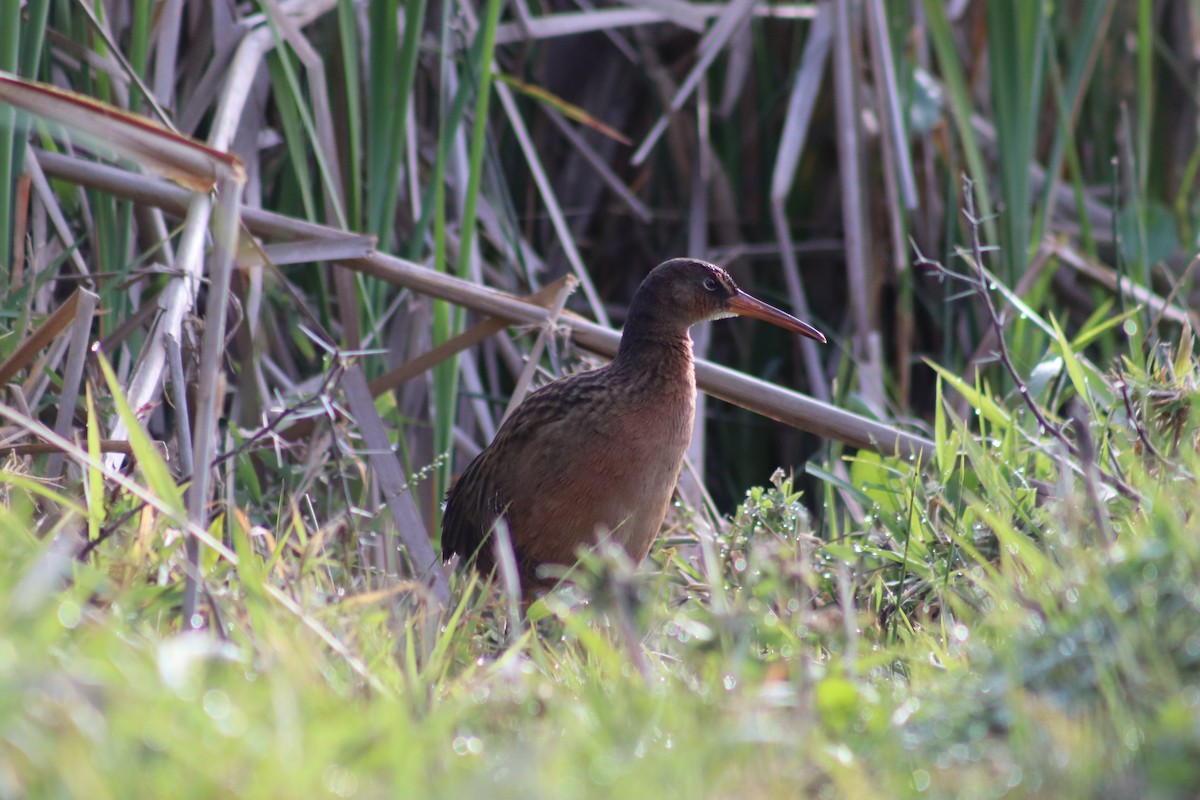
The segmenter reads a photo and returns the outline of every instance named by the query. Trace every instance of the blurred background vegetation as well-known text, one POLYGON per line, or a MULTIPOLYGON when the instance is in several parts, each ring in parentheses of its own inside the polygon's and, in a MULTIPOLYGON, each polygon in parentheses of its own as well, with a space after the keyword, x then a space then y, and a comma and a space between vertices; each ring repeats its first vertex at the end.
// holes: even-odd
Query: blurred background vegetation
POLYGON ((1200 709, 1194 329, 1200 152, 1200 5, 1186 0, 880 0, 576 3, 307 0, 0 0, 0 349, 5 619, 0 628, 0 796, 250 795, 819 796, 1195 796, 1200 709), (446 486, 490 438, 532 353, 538 382, 596 361, 576 323, 508 327, 470 347, 459 336, 497 311, 490 288, 523 297, 573 275, 568 311, 619 328, 633 290, 654 264, 682 254, 718 262, 752 293, 809 320, 831 337, 825 348, 743 320, 695 330, 701 355, 934 442, 916 458, 858 450, 713 399, 702 407, 679 506, 650 568, 635 570, 611 552, 589 557, 574 591, 540 605, 525 624, 495 589, 464 573, 431 580, 423 566, 446 486), (449 342, 371 402, 358 386, 449 342), (99 100, 75 106, 46 84, 99 100), (139 134, 116 108, 154 122, 139 134))

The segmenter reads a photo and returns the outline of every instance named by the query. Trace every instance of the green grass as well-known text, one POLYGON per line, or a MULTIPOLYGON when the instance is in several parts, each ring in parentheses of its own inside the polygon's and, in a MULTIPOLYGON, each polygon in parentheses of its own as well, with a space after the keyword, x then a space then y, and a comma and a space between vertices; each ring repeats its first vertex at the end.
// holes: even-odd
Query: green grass
POLYGON ((1138 500, 1088 490, 1047 435, 1038 435, 1015 397, 992 397, 998 413, 982 440, 950 412, 938 416, 944 447, 929 466, 878 457, 851 462, 852 486, 833 486, 832 496, 860 502, 869 514, 859 524, 830 513, 816 527, 788 477, 748 493, 736 516, 720 525, 707 568, 681 526, 640 571, 610 553, 585 560, 575 592, 550 596, 536 611, 536 634, 509 616, 494 590, 460 578, 455 607, 438 626, 403 588, 350 591, 334 545, 294 517, 285 530, 234 536, 241 567, 212 563, 209 584, 227 638, 179 630, 181 540, 166 516, 137 517, 97 547, 88 563, 67 564, 71 586, 57 591, 37 585, 52 548, 32 532, 35 497, 12 483, 1 519, 6 614, 0 622, 0 736, 5 748, 0 788, 8 796, 480 796, 901 796, 1184 797, 1200 778, 1195 759, 1200 711, 1200 614, 1196 398, 1200 367, 1184 352, 1177 361, 1124 366, 1131 402, 1145 414, 1140 439, 1119 402, 1092 429, 1138 500), (314 635, 309 623, 331 630, 366 666, 371 684, 314 635), (280 585, 303 611, 299 616, 270 598, 264 586, 280 585))
MULTIPOLYGON (((783 200, 800 268, 787 276, 770 213, 772 173, 810 21, 757 15, 729 43, 641 166, 629 159, 695 64, 698 35, 672 23, 512 42, 512 4, 340 3, 297 29, 266 2, 230 12, 273 38, 235 142, 251 176, 248 205, 374 235, 380 249, 520 295, 578 268, 604 302, 576 295, 572 311, 617 319, 647 269, 694 241, 756 294, 784 306, 798 284, 831 340, 818 364, 838 405, 910 423, 937 445, 921 463, 824 442, 710 401, 709 452, 699 471, 719 510, 676 507, 649 563, 634 568, 618 553, 589 553, 565 589, 518 617, 500 590, 470 573, 453 574, 450 607, 439 610, 392 543, 435 531, 442 489, 495 425, 533 337, 494 337, 377 400, 392 441, 365 442, 337 382, 350 358, 371 378, 478 322, 478 315, 341 266, 345 253, 270 263, 287 236, 240 242, 224 361, 216 374, 199 375, 191 352, 210 317, 206 291, 182 315, 186 378, 223 387, 219 447, 203 529, 187 524, 175 385, 137 409, 124 402, 191 232, 178 216, 62 173, 26 201, 16 192, 30 152, 77 148, 76 134, 0 110, 0 367, 81 282, 100 297, 86 343, 105 342, 83 371, 64 477, 48 481, 45 455, 3 455, 0 496, 0 797, 898 797, 1193 798, 1200 783, 1200 432, 1192 260, 1197 219, 1193 7, 1149 0, 882 4, 892 63, 876 64, 864 30, 855 53, 861 92, 837 96, 826 64, 805 143, 783 200), (866 286, 847 286, 833 118, 847 96, 862 127, 863 217, 872 227, 866 286), (419 510, 400 531, 382 503, 372 460, 387 446, 399 453, 419 510), (285 407, 319 418, 314 432, 285 447, 269 421, 285 407), (120 473, 100 451, 119 418, 130 428, 135 465, 120 473), (189 570, 202 577, 197 631, 181 616, 189 570), (1166 303, 1166 313, 1102 282, 1119 274, 1166 303), (916 177, 917 208, 896 202, 901 159, 916 177), (855 330, 849 293, 868 292, 869 329, 855 330), (899 131, 884 116, 878 84, 898 89, 899 131), (866 397, 859 370, 879 366, 884 397, 866 397), (546 109, 568 111, 579 138, 563 138, 546 109), (198 567, 186 559, 186 536, 203 541, 198 567), (100 276, 80 281, 72 257, 100 276)), ((207 137, 225 85, 223 42, 191 15, 175 30, 153 2, 105 3, 112 46, 68 0, 0 4, 0 67, 139 111, 146 97, 115 60, 118 48, 176 121, 207 137), (177 64, 156 63, 179 32, 177 64)), ((21 365, 5 388, 0 445, 49 441, 64 380, 66 331, 21 365)), ((714 327, 711 356, 789 387, 813 385, 793 344, 764 327, 714 327)), ((573 369, 579 354, 551 336, 546 370, 573 369)))

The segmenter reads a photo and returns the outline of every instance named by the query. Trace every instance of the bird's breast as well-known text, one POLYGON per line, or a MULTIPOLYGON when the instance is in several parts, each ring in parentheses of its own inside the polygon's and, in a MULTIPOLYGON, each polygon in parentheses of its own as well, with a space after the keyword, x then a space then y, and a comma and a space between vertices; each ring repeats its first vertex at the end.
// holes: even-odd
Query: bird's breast
POLYGON ((695 390, 689 374, 689 381, 675 381, 650 392, 630 392, 608 398, 608 402, 587 418, 575 420, 575 436, 571 437, 569 458, 561 471, 546 477, 547 483, 536 508, 527 509, 528 515, 513 507, 512 511, 522 518, 513 520, 514 531, 520 533, 525 554, 540 562, 573 564, 577 550, 607 538, 619 543, 636 562, 645 558, 663 523, 691 436, 695 406, 695 390))

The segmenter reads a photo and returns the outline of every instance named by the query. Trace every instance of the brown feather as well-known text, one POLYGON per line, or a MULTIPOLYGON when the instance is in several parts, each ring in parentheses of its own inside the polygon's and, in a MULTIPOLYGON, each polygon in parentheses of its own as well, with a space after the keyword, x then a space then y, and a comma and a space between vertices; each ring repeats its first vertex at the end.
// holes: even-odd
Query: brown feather
POLYGON ((443 522, 442 551, 445 559, 456 553, 486 573, 495 567, 489 536, 501 515, 506 519, 526 593, 543 584, 536 571, 541 564, 572 565, 579 551, 609 537, 620 543, 635 563, 645 558, 663 523, 691 436, 696 390, 689 327, 697 322, 742 313, 766 319, 806 335, 822 338, 814 329, 743 294, 723 270, 700 261, 676 258, 655 268, 635 293, 617 357, 607 366, 558 380, 532 393, 502 425, 493 442, 475 458, 449 492, 443 522))

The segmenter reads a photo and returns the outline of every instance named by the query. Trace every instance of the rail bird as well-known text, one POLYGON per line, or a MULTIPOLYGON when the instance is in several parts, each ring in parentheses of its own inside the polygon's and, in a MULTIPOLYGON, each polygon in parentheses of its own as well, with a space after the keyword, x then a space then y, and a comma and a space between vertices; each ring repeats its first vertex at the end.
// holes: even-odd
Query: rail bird
POLYGON ((753 317, 824 343, 825 336, 812 326, 741 291, 724 269, 699 260, 677 257, 650 271, 633 297, 616 358, 606 366, 559 379, 531 393, 502 424, 493 440, 470 464, 447 495, 442 527, 442 554, 447 560, 455 553, 487 574, 495 564, 490 536, 501 518, 509 532, 526 598, 551 584, 538 570, 544 565, 573 566, 580 550, 608 539, 619 543, 635 564, 646 557, 667 513, 693 430, 696 388, 690 328, 697 323, 735 316, 753 317))

